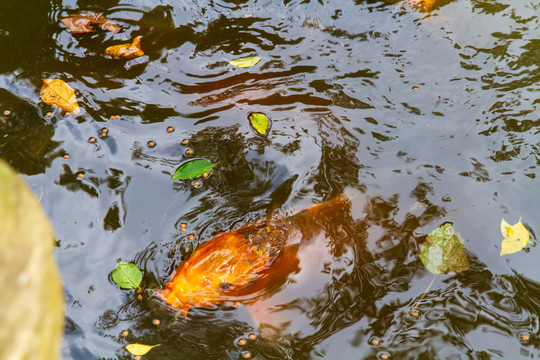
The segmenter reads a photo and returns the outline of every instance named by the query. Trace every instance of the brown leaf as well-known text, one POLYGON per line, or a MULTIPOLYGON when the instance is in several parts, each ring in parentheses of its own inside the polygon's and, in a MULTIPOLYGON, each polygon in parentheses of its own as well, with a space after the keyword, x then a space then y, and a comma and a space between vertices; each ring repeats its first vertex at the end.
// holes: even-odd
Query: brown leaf
POLYGON ((137 36, 132 43, 124 44, 117 45, 106 48, 105 53, 109 55, 114 57, 133 58, 144 55, 144 53, 141 48, 140 39, 141 41, 141 36, 137 36))
POLYGON ((111 31, 117 33, 121 31, 122 27, 106 18, 101 14, 82 13, 84 14, 75 14, 69 15, 61 19, 61 21, 72 34, 90 33, 95 31, 95 25, 99 25, 100 29, 111 31))
POLYGON ((80 113, 80 109, 76 99, 76 95, 73 89, 66 83, 62 80, 58 79, 42 79, 43 83, 40 94, 43 101, 47 104, 57 106, 66 111, 71 112, 76 114, 80 113))

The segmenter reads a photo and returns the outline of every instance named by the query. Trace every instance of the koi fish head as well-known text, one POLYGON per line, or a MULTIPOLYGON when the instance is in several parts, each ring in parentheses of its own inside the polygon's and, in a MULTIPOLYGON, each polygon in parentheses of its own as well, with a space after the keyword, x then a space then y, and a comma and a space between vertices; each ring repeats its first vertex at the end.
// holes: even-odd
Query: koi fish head
POLYGON ((253 282, 261 276, 262 271, 267 268, 269 255, 252 246, 251 242, 243 236, 235 232, 229 232, 220 234, 200 247, 185 261, 178 267, 170 282, 164 285, 162 289, 158 290, 159 295, 170 305, 186 313, 192 307, 211 307, 228 299, 234 295, 234 291, 240 289, 253 282))

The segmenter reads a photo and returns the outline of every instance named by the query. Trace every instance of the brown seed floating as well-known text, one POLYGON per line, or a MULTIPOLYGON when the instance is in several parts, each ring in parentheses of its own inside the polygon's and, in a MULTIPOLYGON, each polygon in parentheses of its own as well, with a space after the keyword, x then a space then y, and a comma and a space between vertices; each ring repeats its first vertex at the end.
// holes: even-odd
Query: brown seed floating
POLYGON ((371 344, 375 346, 381 345, 380 344, 380 340, 376 338, 372 338, 374 339, 371 339, 371 344))
POLYGON ((206 178, 210 175, 208 174, 210 173, 207 172, 203 173, 202 177, 203 175, 203 178, 206 178))
POLYGON ((195 152, 191 149, 187 149, 185 153, 187 154, 185 155, 191 155, 195 152))
POLYGON ((129 334, 130 333, 126 330, 124 330, 121 332, 121 336, 123 337, 127 337, 129 334))
POLYGON ((171 126, 168 126, 166 131, 169 133, 170 133, 174 132, 175 129, 171 126))
POLYGON ((154 319, 153 322, 153 324, 157 326, 158 325, 160 325, 160 320, 158 319, 154 319))
POLYGON ((248 337, 250 340, 254 340, 256 339, 256 335, 252 333, 251 332, 248 336, 248 337))
POLYGON ((416 311, 411 311, 410 315, 414 317, 418 317, 419 315, 420 314, 416 311))
POLYGON ((80 180, 81 179, 84 177, 84 173, 78 173, 77 176, 80 180))
POLYGON ((389 359, 389 355, 385 353, 384 353, 380 355, 380 358, 384 360, 385 360, 389 359))
POLYGON ((89 143, 95 143, 96 141, 97 140, 93 137, 90 137, 88 140, 89 143))
POLYGON ((113 116, 112 114, 110 117, 110 120, 114 120, 115 118, 114 114, 113 116))
POLYGON ((70 158, 69 154, 65 154, 64 153, 63 158, 67 160, 68 159, 70 158))
POLYGON ((239 346, 244 346, 246 344, 246 340, 244 339, 239 339, 237 343, 238 343, 239 346))
POLYGON ((9 110, 5 110, 4 112, 4 116, 5 114, 6 116, 11 114, 11 111, 9 110))
POLYGON ((141 289, 140 287, 136 289, 136 293, 138 294, 142 293, 142 287, 141 289))
POLYGON ((195 238, 196 237, 192 234, 189 234, 188 236, 188 240, 193 241, 195 238))
POLYGON ((187 139, 183 139, 181 143, 183 145, 188 145, 189 144, 189 140, 187 139))
POLYGON ((187 228, 185 223, 182 223, 180 226, 181 231, 184 232, 185 232, 187 228))
POLYGON ((46 115, 46 117, 51 117, 52 115, 52 113, 51 112, 47 112, 46 115))
POLYGON ((147 144, 148 147, 152 148, 156 146, 156 143, 153 141, 148 141, 147 144))
POLYGON ((65 115, 67 117, 68 117, 72 114, 70 112, 66 112, 65 115))
POLYGON ((134 358, 134 360, 141 360, 141 356, 139 355, 135 355, 134 358))
POLYGON ((199 188, 201 186, 201 182, 199 181, 195 181, 194 180, 193 185, 195 188, 199 188))
POLYGON ((140 294, 138 295, 137 296, 137 300, 142 300, 143 298, 144 297, 140 294))
POLYGON ((413 91, 417 92, 419 90, 418 86, 413 86, 412 89, 413 91))
POLYGON ((251 353, 249 352, 244 352, 243 355, 244 358, 247 359, 251 358, 251 353))
POLYGON ((526 342, 528 342, 530 338, 530 336, 526 333, 521 333, 519 336, 521 341, 526 342))
POLYGON ((102 133, 107 133, 108 131, 109 130, 105 127, 104 126, 101 130, 102 133))

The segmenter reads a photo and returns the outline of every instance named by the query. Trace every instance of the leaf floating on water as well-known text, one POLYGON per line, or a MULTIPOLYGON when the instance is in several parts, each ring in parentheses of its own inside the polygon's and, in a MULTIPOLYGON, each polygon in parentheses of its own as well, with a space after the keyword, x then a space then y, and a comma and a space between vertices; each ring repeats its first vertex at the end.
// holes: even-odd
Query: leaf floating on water
POLYGON ((59 107, 65 111, 72 112, 76 114, 80 113, 80 109, 76 99, 76 95, 73 89, 66 83, 62 80, 58 79, 42 79, 43 83, 40 94, 41 98, 45 103, 59 107))
POLYGON ((248 68, 258 63, 261 59, 260 57, 244 57, 246 58, 242 58, 230 61, 225 59, 228 62, 232 65, 239 67, 246 68, 248 68))
POLYGON ((203 176, 203 174, 209 172, 213 168, 214 164, 204 159, 195 159, 184 163, 177 169, 175 173, 172 177, 174 179, 184 180, 191 179, 203 176))
POLYGON ((501 224, 501 233, 505 238, 501 244, 501 249, 500 256, 517 252, 521 250, 528 244, 530 240, 530 236, 526 228, 521 222, 521 217, 518 222, 512 226, 502 219, 501 224))
POLYGON ((419 9, 422 11, 429 11, 434 7, 436 0, 408 0, 409 4, 414 7, 419 9))
POLYGON ((155 347, 160 346, 160 344, 154 345, 150 345, 140 344, 134 343, 136 344, 130 344, 126 346, 127 351, 131 353, 133 355, 137 355, 141 356, 147 354, 151 349, 155 347))
POLYGON ((82 13, 84 14, 77 14, 69 15, 61 19, 61 21, 72 34, 90 33, 95 31, 95 26, 98 25, 101 29, 110 31, 116 33, 122 31, 122 27, 106 18, 101 14, 82 13))
POLYGON ((136 265, 132 263, 125 263, 119 262, 116 268, 112 271, 111 275, 114 282, 122 288, 129 289, 138 288, 142 280, 142 273, 136 265))
POLYGON ((111 46, 105 49, 105 53, 111 56, 116 57, 121 57, 129 59, 137 57, 144 55, 144 53, 141 48, 141 36, 137 36, 132 43, 123 44, 111 46))
POLYGON ((270 129, 270 121, 267 116, 263 113, 255 112, 248 114, 248 118, 252 127, 258 134, 263 135, 267 135, 270 129))
POLYGON ((424 266, 431 272, 435 274, 440 275, 467 270, 469 267, 469 261, 467 255, 467 251, 463 243, 463 239, 454 229, 451 224, 447 223, 442 225, 429 234, 421 250, 420 258, 424 266))

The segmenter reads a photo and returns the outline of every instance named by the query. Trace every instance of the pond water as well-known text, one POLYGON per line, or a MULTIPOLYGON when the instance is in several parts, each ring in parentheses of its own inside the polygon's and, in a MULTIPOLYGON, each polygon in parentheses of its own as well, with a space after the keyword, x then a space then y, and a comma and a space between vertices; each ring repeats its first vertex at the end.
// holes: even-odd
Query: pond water
POLYGON ((540 221, 540 187, 536 185, 539 161, 540 4, 536 1, 442 0, 427 14, 403 2, 326 0, 103 1, 73 0, 35 1, 23 6, 20 1, 4 0, 0 14, 0 110, 5 113, 0 121, 0 156, 18 170, 38 195, 56 230, 56 255, 64 281, 67 318, 62 352, 64 359, 133 359, 124 346, 130 343, 159 344, 144 359, 522 359, 540 357, 540 268, 535 233, 540 221), (189 318, 175 323, 170 311, 131 290, 121 290, 109 277, 117 261, 133 262, 144 272, 143 289, 153 289, 168 281, 172 272, 196 247, 221 232, 231 231, 272 211, 293 212, 338 196, 347 188, 358 191, 349 211, 328 223, 324 231, 298 251, 299 266, 276 293, 255 304, 266 319, 261 327, 244 305, 190 310, 189 318), (407 315, 434 277, 422 264, 418 255, 427 234, 447 221, 464 237, 471 269, 452 275, 438 276, 412 316, 407 315), (40 101, 41 78, 60 78, 74 88, 82 112, 73 116, 40 101), (60 23, 61 17, 82 12, 102 13, 125 28, 118 34, 102 30, 73 36, 60 23), (514 225, 520 217, 531 235, 530 251, 500 256, 502 218, 514 225), (196 188, 191 181, 170 179, 178 166, 190 158, 203 158, 219 164, 196 188), (113 59, 102 53, 106 47, 130 41, 141 34, 144 56, 128 60, 113 59), (253 131, 247 118, 252 111, 265 112, 273 122, 266 138, 253 131), (223 60, 257 55, 263 59, 252 68, 237 68, 223 60), (109 129, 107 138, 99 138, 102 127, 109 129))

